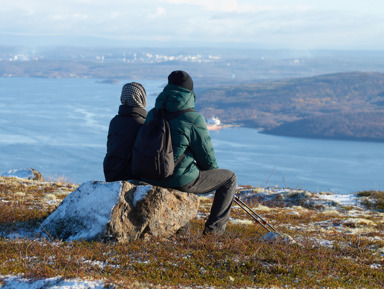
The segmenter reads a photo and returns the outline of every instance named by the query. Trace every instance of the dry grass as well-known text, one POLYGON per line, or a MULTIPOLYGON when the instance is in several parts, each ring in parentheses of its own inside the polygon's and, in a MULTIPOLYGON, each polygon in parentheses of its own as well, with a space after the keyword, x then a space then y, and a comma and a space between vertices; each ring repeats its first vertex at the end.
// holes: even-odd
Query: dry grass
MULTIPOLYGON (((225 236, 202 237, 201 232, 205 220, 197 218, 193 220, 190 234, 166 239, 157 239, 147 242, 140 240, 127 244, 84 242, 62 242, 58 240, 47 240, 35 238, 7 238, 11 232, 33 231, 54 209, 63 198, 77 186, 71 184, 43 183, 13 179, 0 178, 0 228, 4 235, 0 240, 0 275, 22 275, 27 278, 42 278, 60 276, 66 278, 101 279, 115 288, 176 288, 189 287, 244 288, 248 287, 269 288, 273 287, 308 288, 377 288, 384 287, 384 276, 383 263, 384 241, 382 216, 374 212, 361 211, 365 218, 376 225, 366 226, 357 222, 354 226, 349 215, 335 211, 321 211, 297 207, 293 208, 261 207, 259 213, 268 220, 280 231, 289 234, 299 241, 300 245, 288 245, 281 243, 265 243, 259 239, 266 233, 259 225, 233 222, 229 223, 225 236), (54 195, 57 199, 47 198, 48 195, 54 195)), ((231 215, 233 219, 249 220, 240 207, 234 206, 231 215)), ((201 208, 202 215, 208 214, 211 199, 203 198, 201 208)), ((256 209, 259 204, 253 204, 256 209)))
POLYGON ((384 192, 380 191, 365 191, 358 193, 358 195, 361 199, 362 197, 362 203, 368 207, 368 208, 376 210, 384 211, 384 192))

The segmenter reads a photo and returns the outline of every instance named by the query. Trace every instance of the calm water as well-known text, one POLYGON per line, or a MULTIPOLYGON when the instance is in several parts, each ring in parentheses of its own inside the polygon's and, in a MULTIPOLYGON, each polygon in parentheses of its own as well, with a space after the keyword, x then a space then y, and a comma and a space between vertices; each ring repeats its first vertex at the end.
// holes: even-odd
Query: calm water
MULTIPOLYGON (((122 85, 103 84, 91 79, 68 79, 0 78, 0 174, 11 169, 26 168, 32 167, 42 172, 46 178, 64 177, 71 181, 78 183, 90 180, 103 180, 102 163, 105 153, 106 136, 110 119, 116 114, 120 103, 119 99, 122 85)), ((219 131, 211 131, 211 135, 220 167, 233 170, 238 176, 238 184, 300 188, 316 191, 330 191, 343 194, 368 189, 377 189, 384 190, 384 143, 320 140, 282 137, 259 134, 256 130, 244 128, 230 128, 219 131)), ((161 81, 144 81, 140 81, 146 87, 148 98, 148 108, 153 107, 155 97, 162 89, 165 83, 161 81)))

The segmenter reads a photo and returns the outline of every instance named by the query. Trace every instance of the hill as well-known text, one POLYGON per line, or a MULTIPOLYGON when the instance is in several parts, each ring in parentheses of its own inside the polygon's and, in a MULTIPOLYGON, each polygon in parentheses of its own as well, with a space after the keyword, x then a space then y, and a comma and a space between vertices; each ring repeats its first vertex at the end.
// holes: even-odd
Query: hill
POLYGON ((363 112, 349 113, 342 112, 338 113, 331 113, 318 116, 310 117, 295 121, 284 123, 277 127, 276 128, 265 131, 265 133, 287 136, 321 138, 334 138, 348 140, 384 141, 384 113, 379 111, 368 112, 362 111, 363 112))
POLYGON ((225 123, 232 123, 260 129, 267 133, 283 135, 306 137, 318 137, 356 139, 384 141, 384 73, 352 72, 350 73, 341 73, 278 81, 257 83, 246 83, 239 85, 225 86, 197 91, 198 99, 197 105, 206 117, 217 116, 225 123))

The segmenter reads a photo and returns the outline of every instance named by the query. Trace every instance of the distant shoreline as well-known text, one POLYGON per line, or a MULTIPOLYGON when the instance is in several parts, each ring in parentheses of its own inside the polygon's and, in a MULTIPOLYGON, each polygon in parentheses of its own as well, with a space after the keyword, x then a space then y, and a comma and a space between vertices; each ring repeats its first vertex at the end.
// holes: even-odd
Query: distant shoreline
POLYGON ((225 128, 246 128, 256 130, 258 133, 268 135, 283 137, 290 137, 295 138, 310 139, 325 140, 346 141, 368 142, 377 143, 384 143, 384 139, 362 138, 351 137, 335 136, 332 137, 328 136, 315 136, 307 135, 309 136, 300 135, 300 136, 292 134, 286 134, 276 133, 250 125, 246 125, 236 124, 232 125, 228 124, 223 124, 222 127, 225 128))
POLYGON ((336 136, 331 137, 327 136, 313 136, 307 135, 309 136, 303 136, 284 134, 275 133, 264 130, 259 130, 259 133, 270 135, 285 137, 300 138, 308 139, 329 140, 349 141, 368 142, 380 143, 384 143, 384 139, 363 138, 350 137, 336 136))

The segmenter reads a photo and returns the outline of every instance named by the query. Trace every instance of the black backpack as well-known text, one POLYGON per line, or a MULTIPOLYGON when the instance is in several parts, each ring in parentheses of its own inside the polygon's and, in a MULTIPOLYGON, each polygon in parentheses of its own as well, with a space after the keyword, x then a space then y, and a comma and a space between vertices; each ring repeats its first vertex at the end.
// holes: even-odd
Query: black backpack
POLYGON ((151 179, 157 180, 166 178, 172 175, 175 167, 179 164, 184 157, 185 153, 175 162, 174 157, 171 138, 171 133, 168 121, 169 120, 176 117, 181 114, 190 111, 194 111, 194 109, 189 109, 172 113, 165 113, 165 101, 162 110, 153 109, 153 120, 146 123, 140 128, 133 147, 132 156, 132 171, 134 176, 138 178, 151 179))

